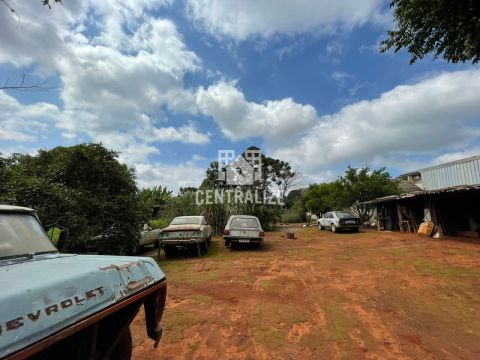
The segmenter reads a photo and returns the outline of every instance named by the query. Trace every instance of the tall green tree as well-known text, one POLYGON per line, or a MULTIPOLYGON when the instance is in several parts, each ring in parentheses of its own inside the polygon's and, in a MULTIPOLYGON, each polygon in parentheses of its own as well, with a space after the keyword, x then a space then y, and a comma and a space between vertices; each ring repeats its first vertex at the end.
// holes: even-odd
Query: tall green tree
POLYGON ((158 217, 162 212, 164 210, 167 203, 172 197, 172 192, 165 187, 157 186, 157 187, 141 189, 139 193, 139 199, 147 212, 149 216, 158 217))
POLYGON ((362 222, 366 222, 370 219, 372 211, 372 207, 363 203, 365 202, 380 197, 391 195, 399 193, 398 185, 391 178, 389 173, 383 168, 373 170, 368 166, 361 168, 354 168, 349 166, 345 172, 345 175, 330 183, 314 184, 310 185, 305 194, 305 203, 308 210, 318 215, 320 215, 328 211, 346 209, 354 213, 359 216, 362 222))
POLYGON ((145 215, 139 198, 133 170, 118 162, 118 154, 105 148, 100 144, 90 143, 67 147, 59 147, 49 150, 40 150, 37 155, 15 155, 8 159, 8 178, 6 196, 16 200, 16 204, 35 208, 44 224, 59 224, 70 229, 70 244, 74 249, 92 236, 106 233, 110 235, 103 246, 105 251, 115 254, 124 254, 129 252, 135 245, 145 215))
POLYGON ((392 0, 390 3, 398 28, 387 32, 388 38, 381 42, 380 51, 384 52, 393 48, 396 52, 405 47, 411 55, 411 64, 433 52, 435 58, 442 56, 446 61, 453 63, 471 61, 476 64, 480 58, 480 2, 476 0, 392 0))
POLYGON ((373 170, 368 166, 361 168, 354 168, 349 166, 346 171, 345 175, 338 180, 341 191, 339 201, 343 207, 349 207, 352 212, 359 216, 362 222, 368 221, 371 216, 371 206, 362 203, 380 197, 400 193, 397 184, 391 179, 390 175, 385 168, 373 170))

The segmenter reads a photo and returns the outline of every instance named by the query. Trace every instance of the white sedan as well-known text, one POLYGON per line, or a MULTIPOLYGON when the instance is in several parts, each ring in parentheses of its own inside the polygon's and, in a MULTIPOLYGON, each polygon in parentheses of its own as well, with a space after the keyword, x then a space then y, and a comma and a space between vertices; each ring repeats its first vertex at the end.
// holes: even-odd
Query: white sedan
POLYGON ((348 212, 342 211, 333 211, 325 213, 317 222, 319 229, 323 230, 327 228, 331 229, 331 231, 335 233, 340 229, 347 229, 355 231, 358 231, 361 224, 359 217, 355 215, 348 212))

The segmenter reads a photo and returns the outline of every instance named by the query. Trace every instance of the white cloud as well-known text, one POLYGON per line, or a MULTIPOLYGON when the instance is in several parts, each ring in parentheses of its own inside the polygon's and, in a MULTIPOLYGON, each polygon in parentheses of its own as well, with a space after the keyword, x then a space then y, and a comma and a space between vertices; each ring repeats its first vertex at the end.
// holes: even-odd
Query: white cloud
POLYGON ((415 84, 400 86, 382 94, 379 98, 369 101, 362 101, 346 106, 335 114, 322 116, 309 133, 296 143, 288 143, 288 147, 279 142, 270 142, 270 149, 275 156, 296 163, 300 163, 306 172, 312 174, 333 168, 345 162, 373 163, 395 167, 394 160, 404 158, 414 154, 434 154, 447 148, 462 148, 478 140, 480 133, 480 109, 478 105, 480 90, 480 69, 442 74, 429 78, 415 84))
POLYGON ((243 40, 251 36, 269 37, 275 34, 296 34, 308 32, 321 33, 331 33, 340 29, 348 30, 366 23, 383 24, 387 22, 389 18, 384 12, 384 2, 380 0, 352 0, 338 1, 316 0, 246 0, 238 1, 216 0, 188 0, 187 7, 187 13, 190 18, 197 23, 199 27, 217 37, 228 37, 238 40, 243 40))
POLYGON ((165 186, 169 189, 176 191, 181 187, 190 187, 188 186, 198 187, 201 183, 205 176, 205 168, 194 166, 192 163, 188 162, 175 165, 160 163, 140 163, 135 165, 135 171, 139 187, 151 187, 160 185, 165 186))
POLYGON ((280 140, 294 136, 307 130, 309 126, 313 125, 317 119, 317 113, 314 107, 297 103, 291 98, 267 101, 261 104, 247 101, 235 82, 229 82, 221 81, 205 89, 199 87, 196 100, 199 110, 206 115, 212 116, 219 125, 223 133, 231 140, 236 140, 260 136, 268 138, 276 138, 280 140))
POLYGON ((30 105, 22 105, 14 98, 0 90, 0 140, 4 141, 19 142, 32 142, 38 140, 58 116, 60 112, 58 108, 54 105, 46 103, 37 103, 30 105))
POLYGON ((436 157, 431 161, 433 165, 445 163, 454 161, 466 158, 468 157, 480 155, 480 146, 474 146, 469 148, 462 151, 448 152, 436 157))
POLYGON ((87 1, 73 0, 49 10, 39 4, 16 3, 16 10, 21 16, 20 23, 6 11, 0 11, 0 63, 9 63, 17 67, 34 64, 40 74, 58 73, 61 80, 61 98, 63 105, 61 112, 56 106, 42 103, 27 106, 14 103, 15 111, 8 108, 0 109, 4 114, 15 114, 3 118, 0 139, 13 138, 19 141, 33 141, 40 135, 46 116, 62 131, 62 136, 69 140, 87 137, 122 152, 121 157, 130 164, 136 161, 145 161, 150 154, 159 154, 155 144, 175 141, 203 145, 210 141, 210 134, 201 132, 191 121, 174 127, 165 123, 162 107, 166 107, 174 112, 195 113, 195 93, 182 85, 185 73, 198 71, 202 66, 201 61, 195 53, 188 50, 174 23, 168 19, 156 18, 148 14, 162 6, 169 6, 173 1, 135 0, 115 0, 87 1))
POLYGON ((332 74, 332 78, 337 81, 341 81, 340 82, 344 81, 348 79, 355 79, 355 76, 352 75, 342 71, 334 71, 332 74))

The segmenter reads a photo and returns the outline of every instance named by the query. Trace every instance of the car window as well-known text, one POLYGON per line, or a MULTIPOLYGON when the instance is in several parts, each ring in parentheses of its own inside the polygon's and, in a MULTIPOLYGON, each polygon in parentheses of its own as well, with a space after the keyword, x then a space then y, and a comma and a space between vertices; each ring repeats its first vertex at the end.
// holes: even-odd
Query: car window
POLYGON ((355 217, 356 216, 351 213, 347 212, 335 212, 335 214, 339 219, 355 217))
POLYGON ((259 226, 258 222, 256 219, 250 218, 243 218, 237 217, 239 218, 233 218, 230 223, 230 226, 236 228, 258 228, 259 226))
POLYGON ((201 224, 202 218, 198 216, 186 216, 182 217, 178 217, 172 220, 171 225, 191 225, 189 224, 199 225, 201 224))

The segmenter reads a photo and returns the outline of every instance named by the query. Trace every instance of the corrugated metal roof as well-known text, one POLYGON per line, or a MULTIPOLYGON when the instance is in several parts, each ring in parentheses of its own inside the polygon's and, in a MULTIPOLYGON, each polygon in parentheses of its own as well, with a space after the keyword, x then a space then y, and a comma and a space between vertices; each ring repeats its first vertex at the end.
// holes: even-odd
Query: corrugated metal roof
POLYGON ((458 192, 473 190, 480 190, 480 185, 460 185, 462 186, 449 187, 440 189, 430 190, 422 190, 410 193, 395 195, 387 196, 375 199, 370 201, 364 202, 361 204, 373 204, 391 201, 394 200, 398 200, 416 197, 421 196, 426 196, 430 195, 447 193, 458 192))
POLYGON ((480 184, 480 155, 472 157, 420 170, 422 185, 425 190, 432 190, 461 185, 475 185, 480 184))

